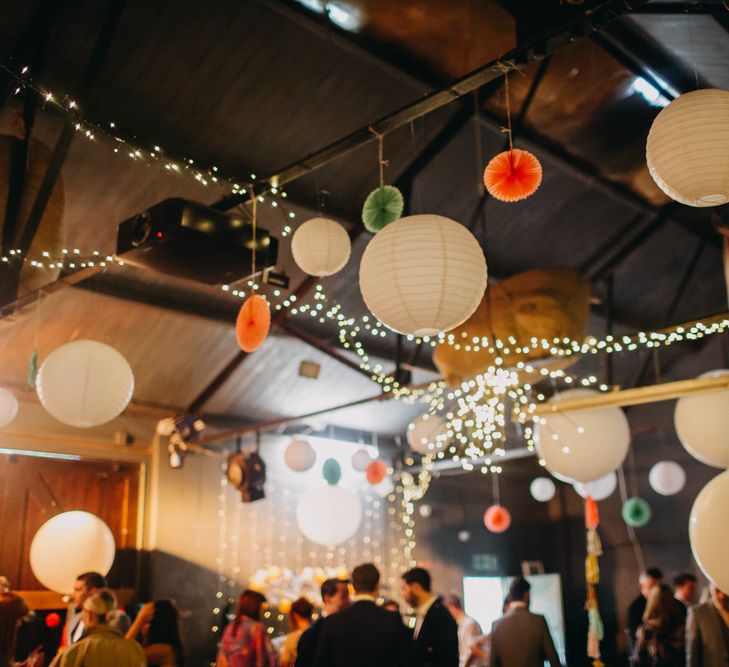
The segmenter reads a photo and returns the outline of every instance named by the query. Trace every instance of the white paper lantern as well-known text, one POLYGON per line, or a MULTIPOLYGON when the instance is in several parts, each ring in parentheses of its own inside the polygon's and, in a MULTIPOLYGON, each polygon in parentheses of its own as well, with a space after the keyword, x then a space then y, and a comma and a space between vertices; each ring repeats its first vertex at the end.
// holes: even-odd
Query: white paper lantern
POLYGON ((649 473, 649 481, 650 485, 655 492, 665 496, 669 496, 677 494, 684 488, 686 480, 686 474, 684 470, 678 463, 671 461, 662 461, 655 464, 651 469, 649 473))
POLYGON ((656 183, 670 198, 683 204, 696 207, 718 206, 729 202, 729 91, 713 89, 705 89, 690 92, 680 96, 660 112, 653 123, 648 136, 646 154, 648 168, 656 183))
POLYGON ((386 476, 381 482, 371 488, 381 497, 384 498, 392 494, 395 490, 395 486, 393 481, 390 476, 386 476))
POLYGON ((727 531, 727 509, 729 505, 729 471, 725 471, 710 481, 699 494, 695 501, 691 511, 689 523, 689 534, 693 555, 705 575, 723 591, 729 591, 729 531, 727 531))
POLYGON ((487 269, 483 252, 477 240, 463 225, 444 217, 435 215, 418 215, 402 218, 384 228, 368 244, 362 257, 360 268, 360 288, 367 307, 375 316, 394 331, 419 336, 430 336, 452 329, 465 321, 473 313, 483 297, 487 279, 487 269))
POLYGON ((358 472, 365 472, 369 464, 374 460, 367 449, 361 448, 352 455, 351 464, 354 470, 358 472))
POLYGON ((538 477, 533 480, 530 485, 530 493, 535 500, 539 502, 548 502, 553 498, 556 492, 556 487, 553 481, 546 477, 538 477))
MULTIPOLYGON (((687 451, 695 458, 705 464, 725 469, 729 468, 729 389, 709 391, 682 397, 677 401, 674 414, 674 422, 679 439, 687 451)), ((703 374, 699 377, 716 377, 729 375, 729 369, 720 369, 703 374)))
POLYGON ((458 538, 460 542, 465 543, 469 541, 471 537, 470 532, 466 530, 461 530, 458 534, 458 538))
POLYGON ((17 415, 18 409, 18 401, 12 392, 4 388, 0 388, 0 428, 5 426, 13 421, 17 415))
MULTIPOLYGON (((620 408, 606 407, 588 409, 565 413, 558 412, 541 418, 536 430, 536 441, 538 453, 551 473, 564 481, 585 483, 601 478, 620 467, 626 457, 630 443, 630 431, 626 416, 620 408)), ((571 389, 552 397, 548 403, 560 402, 597 395, 598 391, 587 389, 571 389)))
POLYGON ((578 482, 574 484, 575 491, 583 498, 590 496, 597 501, 601 501, 606 499, 613 494, 617 486, 617 478, 616 473, 612 472, 605 476, 587 483, 582 483, 578 482))
POLYGON ((304 472, 312 468, 316 461, 316 453, 309 441, 304 438, 298 437, 294 437, 286 449, 284 455, 285 462, 290 469, 296 472, 304 472))
POLYGON ((310 488, 302 496, 297 507, 296 514, 298 525, 301 531, 310 541, 323 546, 334 546, 342 543, 354 536, 360 525, 362 517, 362 507, 358 496, 338 485, 325 485, 327 486, 310 488))
POLYGON ((351 243, 348 233, 340 224, 327 218, 318 217, 309 220, 301 225, 294 233, 291 243, 291 248, 294 260, 301 270, 310 275, 321 277, 329 276, 339 272, 346 264, 351 254, 351 243))
POLYGON ((82 511, 69 511, 55 516, 43 524, 33 538, 30 549, 30 566, 37 579, 47 588, 62 594, 71 593, 77 576, 85 572, 94 571, 106 575, 111 568, 115 555, 115 542, 112 532, 104 522, 93 514, 82 511))
POLYGON ((110 421, 122 413, 131 399, 134 388, 134 376, 128 362, 118 351, 108 345, 96 341, 82 339, 63 345, 52 352, 43 363, 37 376, 37 393, 45 409, 59 421, 73 426, 85 428, 100 425, 110 421))
POLYGON ((447 435, 448 428, 447 423, 438 415, 427 413, 418 417, 408 426, 407 435, 407 441, 413 451, 423 455, 430 453, 434 453, 443 449, 451 442, 451 438, 447 435))
POLYGON ((419 515, 423 518, 427 518, 431 517, 432 513, 432 506, 428 504, 421 504, 418 508, 419 515))

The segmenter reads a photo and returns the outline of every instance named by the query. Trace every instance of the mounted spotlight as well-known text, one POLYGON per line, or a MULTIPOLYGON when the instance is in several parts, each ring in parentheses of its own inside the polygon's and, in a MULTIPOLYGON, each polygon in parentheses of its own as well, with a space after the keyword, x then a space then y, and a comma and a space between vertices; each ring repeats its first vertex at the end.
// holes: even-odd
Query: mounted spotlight
POLYGON ((240 491, 242 502, 247 503, 265 498, 266 465, 258 453, 259 437, 257 433, 257 441, 256 450, 245 452, 240 451, 240 439, 237 444, 238 451, 228 458, 227 477, 231 484, 240 491))
POLYGON ((168 444, 169 467, 173 469, 178 469, 183 467, 185 457, 189 450, 188 446, 182 439, 179 434, 179 433, 175 432, 170 436, 170 440, 168 444))

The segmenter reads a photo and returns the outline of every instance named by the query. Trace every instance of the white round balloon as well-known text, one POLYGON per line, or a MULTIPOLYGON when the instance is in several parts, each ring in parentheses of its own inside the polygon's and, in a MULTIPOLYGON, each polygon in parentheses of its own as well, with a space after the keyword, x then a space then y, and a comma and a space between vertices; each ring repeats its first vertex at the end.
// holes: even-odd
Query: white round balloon
POLYGON ((333 546, 343 543, 355 535, 360 525, 362 517, 362 507, 358 496, 338 485, 328 485, 321 487, 314 487, 307 490, 302 496, 297 507, 296 514, 298 525, 301 531, 310 541, 323 546, 333 546))
POLYGON ((399 219, 378 232, 367 245, 360 264, 360 289, 368 309, 381 321, 396 332, 418 336, 431 336, 454 328, 465 321, 475 310, 483 296, 487 280, 486 262, 480 244, 466 227, 450 219, 436 215, 415 215, 399 219))
MULTIPOLYGON (((536 442, 539 455, 545 462, 547 469, 558 478, 570 482, 590 482, 605 476, 619 468, 626 457, 630 443, 630 431, 627 419, 621 408, 607 407, 581 410, 565 413, 557 412, 541 418, 536 429, 536 442)), ((551 398, 549 404, 598 395, 597 391, 589 389, 570 389, 551 398)))
POLYGON ((539 502, 548 502, 553 498, 556 492, 556 487, 553 481, 546 477, 538 477, 533 480, 530 485, 530 493, 535 500, 539 502))
POLYGON ((450 443, 451 439, 448 435, 448 425, 439 415, 426 413, 420 416, 410 423, 407 430, 407 441, 413 451, 423 455, 436 452, 442 450, 450 443))
MULTIPOLYGON (((678 436, 685 449, 695 458, 705 464, 725 469, 729 468, 729 389, 709 391, 682 397, 677 401, 674 414, 674 422, 678 436)), ((729 375, 729 369, 720 369, 703 374, 699 377, 717 377, 729 375)))
POLYGON ((573 485, 576 492, 583 498, 590 496, 597 501, 601 501, 606 499, 613 494, 617 486, 617 476, 613 471, 604 477, 585 483, 578 482, 573 485))
POLYGON ((649 473, 649 481, 650 485, 655 492, 665 496, 669 496, 677 494, 684 488, 686 481, 686 474, 684 470, 678 463, 671 461, 662 461, 655 464, 651 469, 649 473))
POLYGON ((83 511, 69 511, 55 516, 43 524, 33 538, 30 549, 30 566, 36 578, 48 589, 64 594, 71 593, 77 576, 83 572, 94 571, 106 575, 111 568, 115 555, 115 542, 112 532, 104 522, 93 514, 83 511))
POLYGON ((84 428, 100 425, 110 421, 122 413, 131 399, 134 388, 134 377, 130 365, 120 353, 108 345, 97 341, 82 339, 63 345, 52 352, 43 363, 37 376, 37 393, 45 409, 58 420, 69 425, 84 428))
POLYGON ((312 468, 316 461, 316 452, 308 440, 301 437, 294 437, 286 449, 284 455, 285 462, 290 469, 296 472, 304 472, 312 468))
POLYGON ((358 472, 365 472, 369 464, 374 460, 367 449, 361 448, 352 455, 351 462, 353 468, 358 472))
POLYGON ((17 415, 18 409, 18 401, 12 392, 4 388, 0 388, 0 428, 5 426, 13 421, 17 415))
POLYGON ((321 277, 333 275, 339 271, 346 265, 351 253, 351 243, 348 233, 340 224, 327 218, 318 217, 309 220, 301 225, 294 234, 291 243, 291 248, 294 260, 301 270, 310 275, 321 277))
POLYGON ((729 471, 725 471, 710 481, 699 494, 692 507, 689 523, 689 534, 693 555, 705 575, 722 591, 729 591, 729 533, 727 529, 727 508, 729 508, 729 471))

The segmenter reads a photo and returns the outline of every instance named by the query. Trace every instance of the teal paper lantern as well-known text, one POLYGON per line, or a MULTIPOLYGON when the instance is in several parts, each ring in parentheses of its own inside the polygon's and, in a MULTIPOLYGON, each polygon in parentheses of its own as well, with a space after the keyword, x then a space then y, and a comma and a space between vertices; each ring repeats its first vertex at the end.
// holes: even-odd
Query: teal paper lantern
POLYGON ((631 497, 623 505, 622 512, 622 516, 626 524, 632 527, 640 527, 644 526, 650 521, 652 514, 651 508, 647 501, 639 497, 631 497))
POLYGON ((341 478, 341 466, 334 458, 328 458, 323 465, 323 476, 327 483, 332 486, 337 485, 341 478))
POLYGON ((396 187, 389 185, 384 185, 372 191, 367 197, 362 210, 362 218, 365 228, 370 232, 374 234, 401 217, 404 209, 404 199, 401 193, 396 187))

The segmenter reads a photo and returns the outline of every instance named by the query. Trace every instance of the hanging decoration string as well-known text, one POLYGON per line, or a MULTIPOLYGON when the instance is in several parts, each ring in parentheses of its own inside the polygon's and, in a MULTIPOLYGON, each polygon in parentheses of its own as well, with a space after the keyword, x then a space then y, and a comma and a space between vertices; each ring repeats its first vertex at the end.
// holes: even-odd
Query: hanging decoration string
POLYGON ((384 187, 384 168, 389 165, 389 161, 384 159, 384 134, 377 132, 371 125, 368 129, 378 141, 378 158, 379 180, 379 187, 384 187))
POLYGON ((492 490, 494 502, 495 505, 501 505, 500 500, 499 474, 491 474, 492 482, 492 490))
POLYGON ((513 152, 512 130, 511 115, 510 99, 509 78, 509 73, 507 70, 504 75, 505 89, 506 108, 508 128, 503 130, 508 133, 509 149, 510 153, 513 152))
POLYGON ((248 189, 252 204, 251 224, 252 228, 252 277, 254 284, 251 291, 255 292, 256 286, 255 282, 256 268, 257 235, 257 204, 258 200, 256 195, 252 186, 249 186, 248 189))

